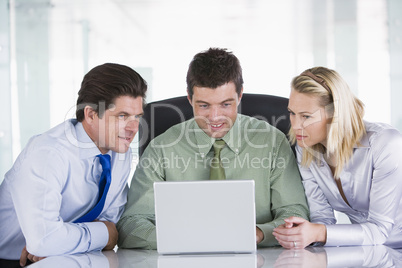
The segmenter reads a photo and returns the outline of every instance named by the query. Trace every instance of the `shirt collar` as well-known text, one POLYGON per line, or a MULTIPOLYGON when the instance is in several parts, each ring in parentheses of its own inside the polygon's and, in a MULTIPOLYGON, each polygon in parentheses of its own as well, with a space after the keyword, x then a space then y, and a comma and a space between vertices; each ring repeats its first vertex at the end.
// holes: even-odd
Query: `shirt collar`
POLYGON ((369 143, 369 139, 367 133, 365 133, 358 143, 354 145, 353 149, 354 148, 368 148, 370 147, 369 143))
MULTIPOLYGON (((190 126, 190 130, 194 132, 195 142, 195 146, 197 146, 199 152, 202 156, 207 154, 211 149, 212 146, 215 141, 215 139, 208 136, 197 124, 193 118, 190 126)), ((236 154, 238 154, 239 150, 238 142, 239 136, 241 116, 242 115, 238 114, 237 115, 235 122, 231 128, 226 135, 222 138, 225 142, 230 150, 232 150, 236 154)))
MULTIPOLYGON (((95 157, 101 153, 97 146, 96 145, 91 139, 85 130, 81 122, 76 121, 76 122, 72 121, 73 124, 75 129, 77 142, 76 146, 78 146, 79 154, 81 159, 92 158, 90 157, 95 157)), ((111 151, 109 150, 107 154, 111 155, 111 151)))

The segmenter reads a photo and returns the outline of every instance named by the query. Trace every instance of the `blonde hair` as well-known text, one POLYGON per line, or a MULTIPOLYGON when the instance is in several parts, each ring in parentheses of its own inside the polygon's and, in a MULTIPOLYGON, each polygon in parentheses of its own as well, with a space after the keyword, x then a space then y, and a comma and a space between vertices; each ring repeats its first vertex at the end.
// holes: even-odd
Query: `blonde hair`
MULTIPOLYGON (((326 148, 321 144, 314 145, 309 148, 303 148, 302 160, 301 162, 302 166, 309 166, 314 159, 318 164, 320 160, 319 155, 325 153, 328 155, 333 155, 336 162, 334 177, 337 178, 352 156, 354 146, 360 144, 359 142, 365 133, 365 128, 363 120, 364 112, 364 104, 350 91, 349 87, 342 77, 336 71, 323 67, 315 67, 307 70, 292 80, 291 85, 292 90, 308 95, 318 97, 320 106, 324 107, 328 118, 332 118, 331 122, 328 129, 326 148)), ((289 138, 292 144, 296 144, 296 138, 292 127, 289 132, 289 138)))

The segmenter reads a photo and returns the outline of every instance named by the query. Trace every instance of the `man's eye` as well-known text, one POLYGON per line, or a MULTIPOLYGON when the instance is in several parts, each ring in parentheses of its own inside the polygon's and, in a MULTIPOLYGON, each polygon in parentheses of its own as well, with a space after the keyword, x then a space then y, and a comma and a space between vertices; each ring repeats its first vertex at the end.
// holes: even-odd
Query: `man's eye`
POLYGON ((126 119, 126 115, 118 115, 118 118, 121 120, 125 120, 126 119))

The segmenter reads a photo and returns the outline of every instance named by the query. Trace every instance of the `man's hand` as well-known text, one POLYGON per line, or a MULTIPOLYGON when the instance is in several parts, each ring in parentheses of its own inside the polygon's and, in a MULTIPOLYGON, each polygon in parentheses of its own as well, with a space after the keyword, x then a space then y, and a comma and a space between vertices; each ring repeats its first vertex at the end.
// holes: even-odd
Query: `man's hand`
POLYGON ((107 227, 109 235, 109 239, 107 245, 102 249, 105 250, 113 250, 117 243, 118 237, 118 232, 116 227, 114 223, 106 221, 102 221, 107 227))
POLYGON ((20 259, 20 266, 23 267, 27 264, 27 260, 29 260, 34 263, 45 258, 46 257, 38 257, 31 254, 27 251, 26 247, 24 247, 21 254, 20 259))
POLYGON ((260 228, 256 227, 256 243, 258 244, 264 239, 264 235, 260 228))

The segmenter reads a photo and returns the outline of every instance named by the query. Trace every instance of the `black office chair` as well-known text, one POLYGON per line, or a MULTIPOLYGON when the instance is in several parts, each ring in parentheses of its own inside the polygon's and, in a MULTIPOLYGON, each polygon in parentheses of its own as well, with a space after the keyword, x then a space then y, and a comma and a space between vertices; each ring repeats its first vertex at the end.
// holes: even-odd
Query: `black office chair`
MULTIPOLYGON (((147 146, 152 139, 166 131, 167 129, 176 124, 180 123, 193 117, 193 110, 186 96, 181 96, 160 101, 152 102, 147 105, 144 110, 144 116, 141 118, 139 130, 139 155, 141 156, 147 146)), ((287 135, 290 126, 289 115, 287 108, 289 99, 282 97, 260 94, 252 94, 244 93, 238 109, 239 113, 257 118, 265 121, 276 127, 287 135)))

